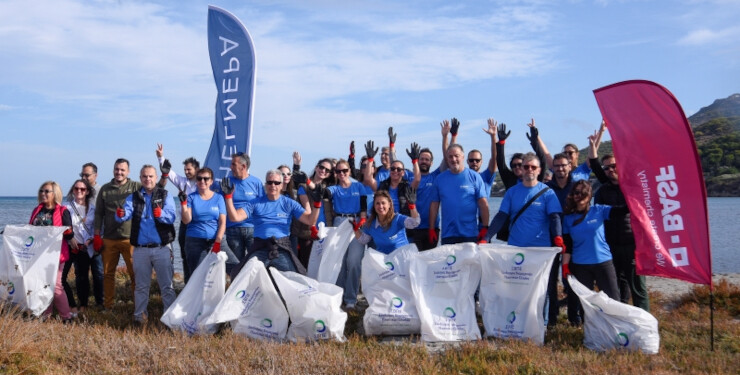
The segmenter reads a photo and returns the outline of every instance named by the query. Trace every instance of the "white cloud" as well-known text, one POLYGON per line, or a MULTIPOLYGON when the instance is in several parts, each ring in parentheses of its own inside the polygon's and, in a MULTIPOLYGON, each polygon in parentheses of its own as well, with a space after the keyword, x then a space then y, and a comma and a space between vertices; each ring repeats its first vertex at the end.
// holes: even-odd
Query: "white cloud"
POLYGON ((0 111, 9 111, 13 109, 13 107, 4 104, 0 104, 0 111))
POLYGON ((693 30, 679 40, 679 44, 685 45, 698 46, 713 44, 734 44, 740 37, 740 27, 729 27, 717 30, 713 30, 705 28, 693 30))

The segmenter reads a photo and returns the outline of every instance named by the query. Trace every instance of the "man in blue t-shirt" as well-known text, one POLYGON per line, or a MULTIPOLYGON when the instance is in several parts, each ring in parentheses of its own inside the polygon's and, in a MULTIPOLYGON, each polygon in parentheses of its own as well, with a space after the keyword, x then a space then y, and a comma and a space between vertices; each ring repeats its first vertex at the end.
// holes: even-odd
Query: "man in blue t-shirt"
MULTIPOLYGON (((233 203, 236 209, 243 208, 248 203, 264 195, 265 191, 261 182, 258 178, 249 174, 250 161, 250 157, 243 153, 232 154, 231 169, 231 175, 224 177, 228 179, 234 187, 233 196, 233 203)), ((224 249, 229 257, 226 264, 227 273, 230 273, 233 268, 244 260, 254 241, 254 224, 249 218, 239 221, 230 220, 227 216, 226 233, 226 241, 228 245, 228 249, 224 249)), ((212 187, 216 191, 221 192, 221 186, 215 183, 212 187)))
POLYGON ((421 178, 416 194, 417 195, 416 206, 418 210, 421 222, 417 228, 407 230, 407 235, 409 240, 417 245, 418 251, 428 250, 437 246, 437 240, 431 242, 429 232, 435 232, 435 238, 438 238, 439 230, 439 218, 435 219, 434 223, 430 225, 429 219, 430 207, 434 193, 434 182, 446 165, 444 162, 436 169, 430 172, 433 161, 433 154, 430 149, 425 148, 421 150, 418 162, 421 178))
POLYGON ((434 182, 429 214, 429 232, 430 242, 436 242, 436 234, 433 230, 440 205, 442 209, 442 226, 441 230, 442 244, 450 244, 466 242, 476 242, 485 238, 487 228, 485 224, 488 220, 488 204, 484 184, 479 174, 464 166, 464 152, 462 146, 454 143, 447 148, 446 159, 448 170, 440 174, 434 182), (480 211, 482 222, 478 223, 478 212, 480 211))

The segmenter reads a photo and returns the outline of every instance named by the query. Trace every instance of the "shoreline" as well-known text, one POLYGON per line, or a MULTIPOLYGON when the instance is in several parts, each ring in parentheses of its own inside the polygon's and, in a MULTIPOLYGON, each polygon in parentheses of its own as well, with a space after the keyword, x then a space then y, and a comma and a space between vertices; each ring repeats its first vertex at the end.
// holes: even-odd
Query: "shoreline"
MULTIPOLYGON (((655 276, 646 276, 646 283, 649 292, 658 292, 667 297, 675 297, 692 292, 693 286, 698 286, 702 284, 695 284, 681 280, 664 278, 655 276)), ((713 273, 712 279, 714 284, 718 284, 722 279, 727 280, 728 283, 740 286, 740 273, 713 273)))

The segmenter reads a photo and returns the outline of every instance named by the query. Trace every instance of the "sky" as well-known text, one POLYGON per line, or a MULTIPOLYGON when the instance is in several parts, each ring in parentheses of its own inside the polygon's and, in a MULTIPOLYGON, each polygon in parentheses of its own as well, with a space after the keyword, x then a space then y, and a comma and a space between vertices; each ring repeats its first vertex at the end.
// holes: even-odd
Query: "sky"
MULTIPOLYGON (((586 136, 598 128, 601 118, 592 90, 621 81, 639 78, 657 82, 672 92, 689 116, 715 100, 740 92, 740 0, 593 0, 450 1, 214 0, 212 4, 224 8, 239 18, 250 32, 256 49, 257 73, 250 172, 263 180, 266 171, 281 164, 292 165, 292 151, 299 151, 307 171, 322 157, 347 157, 349 141, 356 141, 358 158, 367 140, 386 145, 389 125, 397 131, 397 156, 409 164, 405 151, 413 141, 434 151, 436 163, 441 160, 440 122, 455 116, 462 123, 458 140, 466 150, 477 148, 490 157, 490 138, 481 131, 489 117, 506 124, 511 131, 506 153, 529 151, 526 125, 532 117, 551 152, 570 142, 587 147, 586 136)), ((192 156, 203 162, 213 134, 216 93, 207 48, 207 1, 0 0, 0 188, 0 196, 34 196, 44 180, 58 181, 66 193, 86 161, 98 164, 98 182, 111 180, 114 159, 122 157, 129 159, 134 180, 143 164, 156 164, 155 147, 159 142, 179 173, 184 159, 192 156)))

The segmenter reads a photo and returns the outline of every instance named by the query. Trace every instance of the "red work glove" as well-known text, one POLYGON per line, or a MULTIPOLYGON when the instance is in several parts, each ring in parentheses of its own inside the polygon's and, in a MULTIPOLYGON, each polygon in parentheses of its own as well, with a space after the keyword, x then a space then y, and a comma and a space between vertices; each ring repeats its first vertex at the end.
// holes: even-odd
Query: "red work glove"
POLYGON ((322 202, 320 201, 314 201, 313 203, 313 207, 318 209, 321 208, 322 204, 322 202))
POLYGON ((153 216, 156 218, 160 218, 162 213, 161 207, 155 206, 153 210, 153 216))
POLYGON ((355 231, 359 230, 360 227, 365 224, 366 220, 365 218, 362 218, 358 221, 353 222, 353 230, 355 231))
POLYGON ((125 216, 125 212, 123 208, 122 207, 118 207, 116 211, 116 215, 120 218, 124 217, 125 216))
POLYGON ((317 227, 314 225, 310 227, 310 238, 313 240, 319 240, 318 231, 317 227))
POLYGON ((219 253, 221 248, 221 242, 217 241, 213 244, 211 251, 211 252, 215 253, 219 253))
POLYGON ((438 242, 438 235, 435 229, 433 228, 429 228, 428 233, 428 238, 429 242, 436 245, 438 242))
POLYGON ((480 229, 477 239, 477 243, 481 244, 486 243, 487 243, 487 238, 486 240, 487 234, 487 232, 488 228, 486 227, 480 229))
POLYGON ((562 249, 562 252, 560 253, 565 253, 566 251, 566 247, 564 243, 563 238, 560 236, 556 236, 553 241, 554 244, 562 249))
POLYGON ((95 235, 93 239, 93 248, 96 252, 100 252, 102 249, 103 245, 103 241, 100 235, 95 235))
POLYGON ((567 263, 563 263, 562 266, 562 276, 565 280, 570 273, 569 268, 569 264, 567 263))

